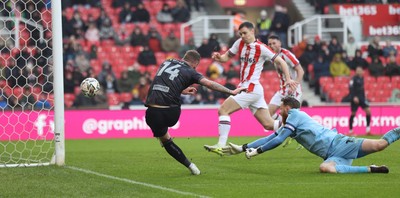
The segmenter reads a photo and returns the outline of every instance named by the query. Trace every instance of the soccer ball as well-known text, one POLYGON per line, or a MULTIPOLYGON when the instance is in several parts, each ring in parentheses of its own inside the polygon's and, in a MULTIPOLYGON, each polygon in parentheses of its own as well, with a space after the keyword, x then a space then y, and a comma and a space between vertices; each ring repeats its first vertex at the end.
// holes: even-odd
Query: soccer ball
POLYGON ((100 89, 100 85, 98 81, 94 78, 85 78, 81 83, 80 88, 82 93, 87 97, 93 97, 98 93, 100 89))

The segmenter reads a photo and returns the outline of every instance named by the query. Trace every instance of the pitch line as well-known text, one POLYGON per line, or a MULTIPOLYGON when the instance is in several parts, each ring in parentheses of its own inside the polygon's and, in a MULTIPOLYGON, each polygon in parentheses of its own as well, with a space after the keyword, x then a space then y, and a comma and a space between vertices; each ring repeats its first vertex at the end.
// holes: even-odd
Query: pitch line
POLYGON ((90 174, 106 178, 110 179, 124 182, 132 184, 140 185, 151 188, 158 189, 163 191, 167 191, 172 192, 178 194, 184 195, 188 195, 196 197, 206 198, 210 198, 210 197, 193 193, 189 192, 181 191, 170 188, 165 187, 147 183, 141 182, 136 181, 124 178, 117 177, 100 173, 93 171, 76 167, 72 166, 64 166, 67 168, 78 171, 88 174, 90 174))

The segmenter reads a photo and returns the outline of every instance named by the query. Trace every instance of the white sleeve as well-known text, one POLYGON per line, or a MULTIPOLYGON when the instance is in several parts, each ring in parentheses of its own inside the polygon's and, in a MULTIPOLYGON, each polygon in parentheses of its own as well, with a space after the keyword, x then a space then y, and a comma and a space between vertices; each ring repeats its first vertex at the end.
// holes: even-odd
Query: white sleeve
POLYGON ((235 41, 235 42, 229 50, 229 53, 233 54, 231 55, 236 55, 238 52, 240 43, 242 39, 241 38, 235 41))

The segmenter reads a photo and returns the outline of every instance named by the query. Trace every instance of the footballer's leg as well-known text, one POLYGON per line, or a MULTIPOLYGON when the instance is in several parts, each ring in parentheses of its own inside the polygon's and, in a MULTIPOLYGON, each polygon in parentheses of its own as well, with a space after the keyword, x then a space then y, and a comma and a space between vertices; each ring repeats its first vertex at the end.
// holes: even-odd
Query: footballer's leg
POLYGON ((219 133, 219 139, 217 144, 215 145, 204 145, 204 148, 208 151, 215 153, 221 156, 223 155, 223 153, 222 148, 226 145, 231 125, 230 122, 230 114, 237 111, 237 110, 241 109, 241 106, 237 103, 233 97, 229 97, 228 99, 224 101, 224 102, 219 109, 218 114, 219 112, 219 123, 218 127, 219 133))

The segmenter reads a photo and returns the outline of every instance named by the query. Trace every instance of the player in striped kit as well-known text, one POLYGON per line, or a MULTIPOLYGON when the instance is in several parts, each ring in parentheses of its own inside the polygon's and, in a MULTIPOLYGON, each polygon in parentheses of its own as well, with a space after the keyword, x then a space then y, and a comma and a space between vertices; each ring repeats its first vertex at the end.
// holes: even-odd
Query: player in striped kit
POLYGON ((239 27, 239 31, 240 37, 227 52, 221 55, 221 54, 217 52, 213 53, 212 57, 215 61, 222 62, 226 62, 237 54, 239 54, 241 63, 240 74, 240 82, 239 87, 246 87, 248 92, 243 92, 233 97, 227 98, 218 110, 219 118, 219 139, 217 145, 204 145, 204 148, 209 151, 222 155, 222 148, 226 145, 231 125, 230 124, 230 114, 231 114, 241 109, 249 108, 260 124, 267 130, 277 130, 280 125, 280 121, 272 119, 268 111, 268 106, 264 98, 264 91, 262 86, 259 81, 263 67, 264 61, 271 61, 278 64, 280 69, 284 74, 285 82, 284 87, 294 92, 296 90, 298 83, 290 78, 289 69, 285 61, 267 46, 255 38, 254 29, 254 25, 250 22, 244 22, 239 27))
MULTIPOLYGON (((298 60, 293 53, 286 49, 281 47, 281 42, 279 37, 275 35, 268 36, 268 45, 276 54, 277 52, 287 64, 289 69, 289 73, 292 79, 299 83, 296 88, 295 92, 292 92, 284 86, 285 82, 285 75, 280 68, 279 65, 274 64, 278 74, 280 81, 280 88, 274 95, 271 99, 268 105, 269 111, 272 118, 281 120, 280 114, 276 113, 279 108, 282 99, 287 96, 292 96, 301 103, 302 90, 301 89, 301 83, 304 75, 304 71, 298 60)), ((291 143, 292 138, 288 138, 288 140, 284 143, 284 147, 291 143)), ((297 148, 302 148, 301 145, 297 148)))
POLYGON ((298 82, 297 88, 296 88, 295 92, 291 92, 291 90, 284 86, 286 82, 285 75, 279 65, 274 64, 278 74, 280 81, 280 89, 275 93, 270 102, 268 106, 270 114, 274 118, 279 107, 282 99, 286 96, 290 95, 297 99, 301 103, 302 90, 301 89, 301 82, 304 75, 304 71, 298 60, 293 53, 286 49, 281 47, 281 42, 278 36, 273 35, 268 37, 268 45, 276 54, 277 52, 287 64, 289 69, 290 78, 298 82))

